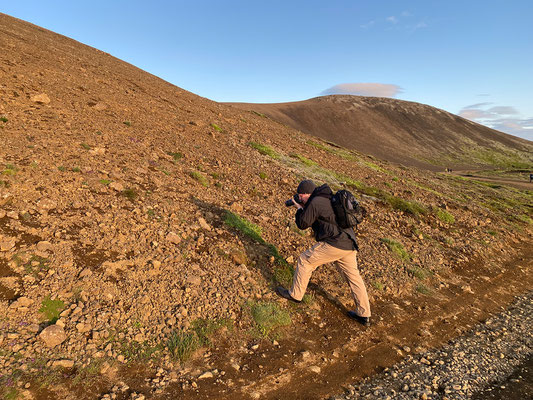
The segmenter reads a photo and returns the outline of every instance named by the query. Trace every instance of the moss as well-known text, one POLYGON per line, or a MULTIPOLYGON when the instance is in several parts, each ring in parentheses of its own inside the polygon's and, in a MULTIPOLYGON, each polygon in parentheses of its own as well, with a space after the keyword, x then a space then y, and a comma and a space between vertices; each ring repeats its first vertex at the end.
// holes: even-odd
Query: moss
POLYGON ((257 150, 260 154, 269 156, 270 157, 274 159, 278 159, 281 157, 280 156, 275 150, 268 146, 255 142, 250 142, 249 145, 253 148, 257 150))
POLYGON ((407 262, 411 260, 411 256, 405 249, 401 243, 389 238, 383 238, 382 237, 381 242, 385 243, 389 250, 392 252, 400 259, 404 262, 407 262))

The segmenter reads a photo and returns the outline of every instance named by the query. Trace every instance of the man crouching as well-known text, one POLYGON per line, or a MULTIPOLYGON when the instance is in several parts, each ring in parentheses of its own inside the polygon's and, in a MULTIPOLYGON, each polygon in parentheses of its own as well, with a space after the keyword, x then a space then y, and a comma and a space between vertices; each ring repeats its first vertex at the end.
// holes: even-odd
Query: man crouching
POLYGON ((286 205, 293 205, 297 207, 296 216, 296 224, 298 228, 303 230, 309 227, 313 229, 317 243, 300 255, 295 272, 291 289, 288 290, 278 285, 275 292, 282 297, 295 302, 300 302, 304 295, 312 273, 318 266, 335 261, 338 270, 348 283, 355 303, 355 311, 349 311, 347 315, 367 327, 370 323, 370 308, 368 296, 365 285, 358 271, 356 258, 358 247, 353 228, 341 229, 336 222, 335 215, 331 204, 332 192, 327 184, 318 187, 310 180, 303 180, 298 186, 295 201, 288 200, 286 205))

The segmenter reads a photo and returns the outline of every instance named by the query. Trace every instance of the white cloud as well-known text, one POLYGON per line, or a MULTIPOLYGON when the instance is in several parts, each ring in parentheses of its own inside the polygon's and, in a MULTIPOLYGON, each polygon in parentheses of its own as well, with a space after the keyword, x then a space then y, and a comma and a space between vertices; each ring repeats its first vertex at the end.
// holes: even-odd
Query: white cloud
POLYGON ((495 114, 502 115, 513 115, 518 114, 518 113, 515 108, 507 106, 496 106, 498 107, 493 107, 488 110, 488 112, 495 114))
POLYGON ((490 102, 474 104, 463 108, 459 113, 460 116, 489 127, 515 136, 524 138, 533 141, 533 118, 524 119, 518 118, 511 118, 508 116, 520 114, 515 108, 510 106, 495 106, 488 109, 481 109, 494 103, 490 102))
POLYGON ((387 21, 391 23, 396 24, 398 22, 398 18, 394 16, 390 16, 386 18, 387 21))
POLYGON ((325 90, 321 93, 322 95, 343 94, 367 96, 384 97, 394 97, 403 91, 401 87, 393 84, 373 83, 342 83, 325 90))

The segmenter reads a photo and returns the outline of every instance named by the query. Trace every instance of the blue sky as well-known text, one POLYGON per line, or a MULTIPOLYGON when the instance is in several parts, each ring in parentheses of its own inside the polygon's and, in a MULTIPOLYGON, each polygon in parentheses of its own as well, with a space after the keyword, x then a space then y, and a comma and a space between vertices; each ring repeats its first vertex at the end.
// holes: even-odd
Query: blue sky
POLYGON ((152 1, 94 0, 87 2, 50 0, 46 1, 0 0, 0 11, 70 37, 116 56, 189 91, 216 101, 257 102, 282 102, 302 100, 326 94, 343 93, 392 97, 431 105, 512 134, 533 140, 533 4, 530 0, 405 1, 391 0, 314 1, 270 1, 266 2, 227 0, 152 1))

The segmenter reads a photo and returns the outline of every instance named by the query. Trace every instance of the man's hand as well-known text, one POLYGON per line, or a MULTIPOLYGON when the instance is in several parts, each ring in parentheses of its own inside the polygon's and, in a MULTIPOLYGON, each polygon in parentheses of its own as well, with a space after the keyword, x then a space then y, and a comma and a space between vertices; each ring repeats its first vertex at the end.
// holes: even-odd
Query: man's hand
POLYGON ((301 209, 303 208, 302 205, 296 202, 292 202, 295 204, 293 205, 297 207, 297 209, 301 209))

